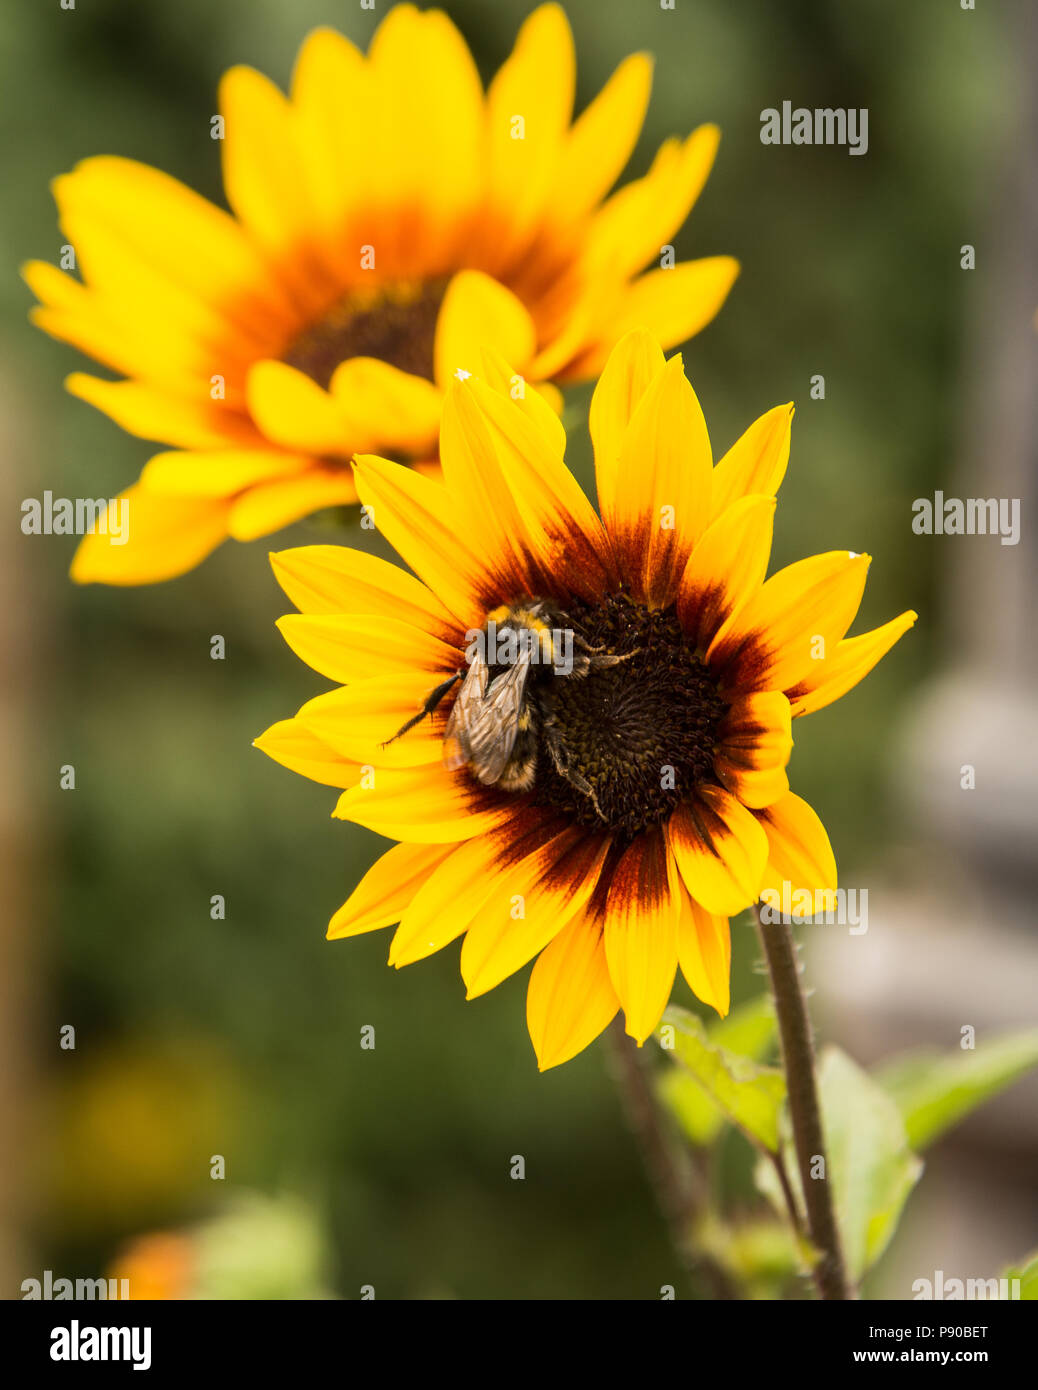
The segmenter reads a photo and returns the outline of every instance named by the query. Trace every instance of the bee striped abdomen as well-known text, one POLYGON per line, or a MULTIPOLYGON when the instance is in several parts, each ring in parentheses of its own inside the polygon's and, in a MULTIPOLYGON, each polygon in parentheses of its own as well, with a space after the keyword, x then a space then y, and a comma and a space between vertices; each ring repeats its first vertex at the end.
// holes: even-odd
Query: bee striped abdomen
POLYGON ((529 790, 533 785, 536 777, 539 746, 540 722, 532 704, 526 704, 520 712, 515 742, 508 762, 497 783, 504 790, 519 792, 529 790))

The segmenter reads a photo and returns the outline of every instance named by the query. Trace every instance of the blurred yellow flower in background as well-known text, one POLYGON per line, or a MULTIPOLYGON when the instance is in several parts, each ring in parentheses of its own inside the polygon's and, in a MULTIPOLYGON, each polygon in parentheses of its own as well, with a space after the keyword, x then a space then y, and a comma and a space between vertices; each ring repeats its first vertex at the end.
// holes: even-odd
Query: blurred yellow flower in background
POLYGON ((251 541, 321 508, 357 501, 349 460, 355 452, 377 451, 422 468, 434 465, 442 393, 456 370, 473 370, 480 346, 492 345, 557 405, 552 383, 591 377, 622 333, 646 324, 666 347, 694 335, 718 313, 739 268, 722 255, 644 271, 680 228, 710 173, 720 135, 713 125, 663 144, 647 174, 607 197, 628 160, 645 119, 652 65, 646 54, 630 55, 574 122, 575 53, 564 11, 548 3, 525 20, 512 54, 484 92, 468 47, 446 14, 399 4, 381 22, 367 56, 330 28, 314 31, 301 47, 288 98, 253 68, 235 67, 222 80, 219 99, 224 183, 230 215, 155 168, 111 155, 87 159, 53 185, 63 233, 75 250, 82 281, 38 260, 23 271, 39 302, 33 321, 125 377, 117 382, 75 372, 66 385, 133 434, 172 446, 152 459, 130 490, 129 542, 85 536, 72 566, 75 580, 134 585, 171 578, 192 568, 228 536, 251 541))
POLYGON ((192 1241, 185 1235, 174 1232, 152 1232, 130 1241, 116 1254, 107 1277, 127 1281, 128 1297, 136 1301, 181 1300, 190 1297, 195 1263, 192 1241))
POLYGON ((151 1231, 131 1239, 116 1252, 107 1272, 109 1278, 126 1281, 130 1300, 322 1300, 331 1297, 327 1280, 328 1250, 320 1209, 291 1191, 274 1194, 239 1188, 209 1218, 182 1229, 151 1231))
POLYGON ((210 1190, 209 1159, 213 1132, 221 1133, 225 1144, 244 1143, 252 1130, 248 1104, 249 1082, 217 1041, 178 1033, 172 1040, 157 1040, 131 1047, 121 1044, 91 1051, 79 1066, 62 1073, 48 1102, 55 1135, 55 1159, 45 1174, 48 1199, 64 1231, 86 1240, 109 1222, 129 1231, 157 1224, 168 1212, 188 1209, 210 1190))

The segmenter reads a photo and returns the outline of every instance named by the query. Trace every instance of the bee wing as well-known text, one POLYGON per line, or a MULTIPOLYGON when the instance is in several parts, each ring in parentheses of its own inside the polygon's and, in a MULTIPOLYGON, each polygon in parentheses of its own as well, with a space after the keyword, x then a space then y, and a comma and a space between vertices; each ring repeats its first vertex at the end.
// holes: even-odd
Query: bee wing
POLYGON ((479 781, 491 786, 499 780, 511 756, 519 730, 519 720, 530 663, 528 653, 486 686, 487 671, 484 662, 479 674, 480 694, 474 687, 471 699, 462 704, 469 683, 477 666, 474 662, 452 711, 446 734, 445 757, 448 767, 456 767, 466 763, 474 764, 478 770, 479 781), (457 712, 457 728, 451 729, 457 712))
POLYGON ((443 752, 443 761, 448 770, 456 770, 470 761, 467 734, 467 730, 476 718, 479 707, 483 704, 486 692, 489 669, 483 655, 476 653, 465 676, 450 713, 444 735, 443 752))

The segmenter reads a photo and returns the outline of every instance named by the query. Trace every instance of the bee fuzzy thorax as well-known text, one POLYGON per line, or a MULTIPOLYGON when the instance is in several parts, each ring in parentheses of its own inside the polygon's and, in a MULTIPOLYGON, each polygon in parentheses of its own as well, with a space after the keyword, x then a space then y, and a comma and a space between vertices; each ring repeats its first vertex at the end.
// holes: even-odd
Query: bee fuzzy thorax
POLYGON ((486 624, 481 629, 470 629, 466 634, 465 658, 470 668, 477 659, 484 661, 489 667, 509 667, 522 660, 534 665, 553 667, 558 675, 570 675, 574 668, 574 635, 571 627, 556 625, 557 615, 551 614, 544 603, 539 602, 530 605, 501 606, 488 615, 486 624))

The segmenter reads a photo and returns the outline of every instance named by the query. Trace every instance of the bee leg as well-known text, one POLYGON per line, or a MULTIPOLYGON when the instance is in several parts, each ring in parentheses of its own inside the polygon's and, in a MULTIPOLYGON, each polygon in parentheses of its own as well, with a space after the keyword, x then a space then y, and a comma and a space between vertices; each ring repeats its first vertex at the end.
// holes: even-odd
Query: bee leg
POLYGON ((575 788, 590 799, 599 818, 605 822, 606 818, 601 809, 594 789, 584 776, 574 768, 570 767, 564 753, 562 745, 555 730, 556 724, 554 716, 549 714, 544 719, 542 725, 546 745, 557 772, 575 788))
POLYGON ((461 679, 464 674, 464 668, 455 673, 430 692, 419 712, 403 724, 399 730, 389 739, 380 744, 380 748, 385 748, 418 724, 425 718, 433 713, 457 681, 461 679))
POLYGON ((562 775, 579 791, 585 795, 591 800, 598 818, 603 821, 607 819, 601 809, 594 789, 584 776, 575 769, 569 768, 562 771, 562 775))
POLYGON ((578 654, 573 661, 571 670, 568 674, 575 678, 584 678, 593 670, 609 668, 629 659, 639 653, 640 647, 622 655, 606 653, 604 645, 591 645, 583 638, 574 633, 574 647, 578 654))
POLYGON ((581 654, 573 663, 572 677, 583 678, 594 671, 609 668, 621 663, 637 655, 641 649, 637 648, 622 655, 602 654, 602 648, 589 648, 587 654, 581 654))
POLYGON ((639 654, 641 648, 636 648, 622 655, 608 654, 600 655, 601 648, 590 649, 589 666, 591 670, 611 667, 621 663, 639 654))

